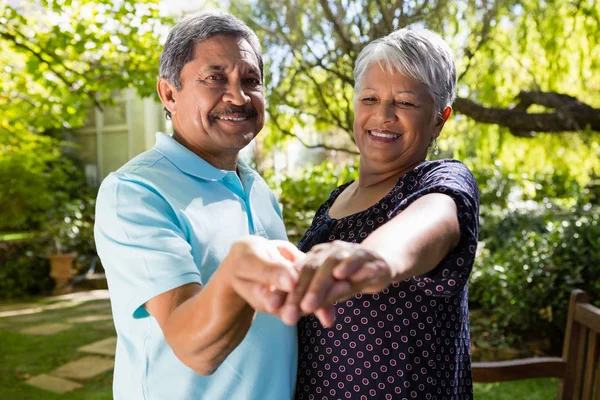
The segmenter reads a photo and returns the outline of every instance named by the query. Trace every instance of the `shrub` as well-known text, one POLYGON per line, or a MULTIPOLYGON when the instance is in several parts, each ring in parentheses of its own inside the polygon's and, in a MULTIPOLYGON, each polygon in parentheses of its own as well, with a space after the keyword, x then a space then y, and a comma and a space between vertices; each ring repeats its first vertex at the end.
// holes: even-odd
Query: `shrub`
POLYGON ((515 210, 504 209, 494 215, 487 215, 488 223, 482 227, 482 247, 471 278, 470 291, 470 302, 474 308, 481 307, 494 315, 500 331, 512 345, 532 338, 549 337, 556 351, 563 338, 570 291, 577 287, 587 291, 595 302, 600 305, 600 210, 589 207, 574 209, 560 215, 560 210, 542 203, 527 209, 515 210))
POLYGON ((0 297, 13 298, 44 293, 54 286, 48 274, 48 263, 44 256, 51 253, 75 251, 80 254, 75 265, 75 273, 88 266, 95 252, 93 236, 94 193, 87 185, 78 160, 70 153, 70 144, 48 136, 31 135, 18 138, 3 138, 0 145, 0 232, 19 230, 37 233, 35 240, 0 242, 0 297))
POLYGON ((0 141, 0 213, 0 231, 23 230, 39 229, 48 218, 48 213, 56 209, 69 200, 78 197, 82 187, 85 186, 85 179, 76 159, 68 154, 69 144, 47 136, 29 135, 22 137, 0 141))
POLYGON ((63 204, 58 208, 49 212, 48 220, 43 227, 45 234, 52 240, 53 245, 49 252, 66 252, 75 251, 80 254, 90 254, 95 253, 95 246, 93 234, 94 216, 95 199, 92 192, 85 189, 80 198, 73 199, 63 204))
POLYGON ((274 189, 279 198, 282 208, 284 221, 290 241, 297 243, 309 227, 319 206, 326 201, 333 190, 340 185, 357 177, 358 173, 357 167, 353 165, 336 165, 329 160, 321 164, 300 170, 296 174, 285 176, 277 180, 274 176, 266 174, 270 187, 274 189))
POLYGON ((44 249, 48 247, 48 242, 42 238, 38 238, 20 241, 0 242, 0 297, 6 299, 11 299, 49 293, 55 284, 49 274, 49 262, 43 257, 44 253, 44 249))
MULTIPOLYGON (((480 250, 471 276, 469 296, 472 309, 486 313, 474 312, 473 329, 476 336, 484 329, 488 342, 497 347, 518 345, 530 339, 550 339, 557 350, 562 340, 570 291, 575 288, 585 289, 596 303, 600 305, 600 209, 587 203, 588 195, 569 178, 562 175, 515 176, 500 165, 473 169, 480 188, 481 197, 480 250)), ((301 170, 296 174, 278 179, 269 175, 268 180, 279 196, 290 241, 297 242, 309 226, 317 209, 337 186, 358 176, 356 166, 337 166, 329 161, 319 165, 301 170)))

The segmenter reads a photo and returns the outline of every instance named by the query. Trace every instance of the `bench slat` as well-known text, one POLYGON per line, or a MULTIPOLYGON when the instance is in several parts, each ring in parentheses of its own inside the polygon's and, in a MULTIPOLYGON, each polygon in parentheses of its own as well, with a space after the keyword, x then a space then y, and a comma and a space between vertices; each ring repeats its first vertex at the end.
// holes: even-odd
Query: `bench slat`
POLYGON ((545 357, 543 358, 532 358, 508 361, 490 362, 479 362, 473 363, 472 368, 473 381, 481 383, 499 382, 510 381, 534 378, 549 377, 564 378, 566 367, 565 361, 558 357, 545 357))
POLYGON ((598 334, 592 330, 588 330, 588 345, 585 370, 584 376, 583 391, 582 399, 592 399, 594 388, 594 382, 597 371, 598 361, 598 334))
POLYGON ((562 357, 535 358, 497 362, 487 362, 473 363, 472 368, 473 381, 483 383, 513 381, 533 378, 552 377, 561 379, 561 385, 558 395, 558 400, 600 400, 600 309, 590 304, 588 295, 584 292, 576 289, 571 292, 562 357))
POLYGON ((594 400, 600 400, 600 370, 598 370, 596 376, 596 387, 594 400))
POLYGON ((578 304, 576 308, 575 315, 575 320, 579 323, 592 330, 600 334, 600 309, 590 304, 578 304))
POLYGON ((580 349, 580 339, 583 328, 581 324, 575 322, 575 316, 578 304, 590 302, 587 293, 580 290, 575 290, 571 293, 567 318, 565 338, 562 357, 567 363, 564 380, 563 380, 559 394, 559 399, 564 400, 579 399, 580 387, 577 374, 580 371, 578 354, 580 349))

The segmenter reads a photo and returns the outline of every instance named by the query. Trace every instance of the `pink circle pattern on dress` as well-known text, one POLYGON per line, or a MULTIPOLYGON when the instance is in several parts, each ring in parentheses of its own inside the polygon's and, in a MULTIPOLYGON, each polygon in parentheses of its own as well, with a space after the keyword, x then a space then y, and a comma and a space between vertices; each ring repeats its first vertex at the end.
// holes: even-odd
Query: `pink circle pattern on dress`
POLYGON ((374 230, 409 206, 414 201, 425 194, 442 192, 452 197, 457 205, 461 235, 460 243, 435 269, 424 275, 393 284, 381 293, 372 295, 360 294, 341 304, 337 304, 338 322, 330 329, 323 328, 313 314, 300 320, 298 327, 299 339, 299 355, 296 400, 364 399, 473 399, 470 365, 470 346, 467 293, 467 280, 473 264, 477 243, 478 217, 478 190, 473 176, 463 164, 452 159, 423 163, 399 179, 397 185, 377 204, 366 210, 339 220, 329 219, 328 210, 334 200, 350 183, 345 184, 334 191, 327 202, 319 209, 311 226, 299 244, 300 250, 307 251, 315 244, 335 240, 360 242, 374 230))

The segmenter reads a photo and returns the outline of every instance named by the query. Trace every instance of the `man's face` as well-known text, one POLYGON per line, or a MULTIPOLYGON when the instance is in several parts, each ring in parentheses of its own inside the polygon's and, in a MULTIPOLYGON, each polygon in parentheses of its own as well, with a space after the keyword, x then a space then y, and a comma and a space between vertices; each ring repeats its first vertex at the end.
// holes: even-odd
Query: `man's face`
POLYGON ((257 57, 249 44, 245 39, 226 36, 216 36, 195 45, 194 59, 185 65, 180 75, 182 90, 173 92, 172 119, 175 132, 174 137, 216 166, 220 163, 211 161, 234 156, 254 138, 264 125, 264 99, 261 74, 257 57))

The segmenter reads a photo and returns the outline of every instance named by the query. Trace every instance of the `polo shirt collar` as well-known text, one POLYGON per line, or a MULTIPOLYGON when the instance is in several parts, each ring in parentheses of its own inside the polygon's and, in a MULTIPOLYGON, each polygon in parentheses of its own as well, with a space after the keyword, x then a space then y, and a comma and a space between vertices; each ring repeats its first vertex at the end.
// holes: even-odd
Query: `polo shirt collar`
MULTIPOLYGON (((156 135, 156 143, 154 148, 164 156, 179 169, 186 173, 208 181, 218 181, 222 179, 230 173, 235 172, 218 169, 194 153, 165 133, 159 132, 156 135)), ((256 173, 242 160, 238 157, 238 170, 243 180, 254 180, 256 173)))

